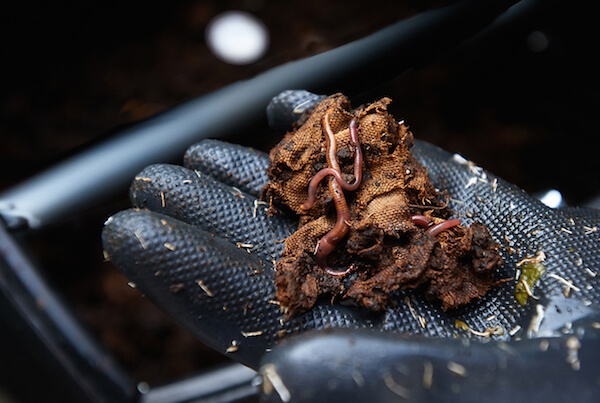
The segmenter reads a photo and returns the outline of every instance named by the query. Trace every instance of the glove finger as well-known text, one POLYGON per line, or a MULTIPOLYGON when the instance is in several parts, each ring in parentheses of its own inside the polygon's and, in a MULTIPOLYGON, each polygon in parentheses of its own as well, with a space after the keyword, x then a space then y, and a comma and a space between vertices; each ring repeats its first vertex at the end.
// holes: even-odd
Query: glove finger
POLYGON ((263 401, 274 402, 284 401, 305 402, 321 401, 334 402, 361 401, 394 402, 406 400, 418 402, 440 401, 449 402, 572 401, 595 401, 595 392, 589 386, 597 380, 600 371, 596 363, 600 356, 600 332, 587 324, 579 339, 574 336, 536 340, 525 340, 513 343, 494 342, 484 343, 474 342, 467 344, 457 339, 408 339, 367 331, 352 331, 313 332, 297 337, 274 349, 263 361, 260 371, 263 381, 263 401))
POLYGON ((313 107, 327 97, 319 95, 303 90, 288 90, 282 92, 273 98, 267 107, 267 117, 269 126, 274 130, 285 131, 289 130, 296 124, 301 124, 302 117, 313 107))
POLYGON ((205 140, 192 146, 188 149, 184 158, 184 165, 188 168, 209 176, 225 184, 236 187, 243 192, 259 197, 262 190, 268 183, 267 170, 269 163, 268 155, 260 151, 216 140, 205 140))
POLYGON ((199 172, 178 166, 165 164, 157 164, 145 168, 137 177, 131 187, 130 195, 134 207, 151 210, 177 219, 200 228, 251 252, 260 259, 269 262, 280 257, 284 245, 283 240, 295 230, 295 223, 281 214, 270 217, 266 214, 268 205, 255 197, 236 188, 229 186, 199 172))
POLYGON ((262 261, 243 250, 206 232, 163 215, 137 210, 126 210, 115 215, 107 221, 102 235, 105 251, 110 260, 134 283, 138 289, 194 333, 200 339, 213 348, 247 365, 256 367, 259 358, 272 343, 281 327, 279 320, 281 314, 278 306, 269 302, 275 299, 271 264, 262 261), (235 279, 244 278, 243 286, 235 279))

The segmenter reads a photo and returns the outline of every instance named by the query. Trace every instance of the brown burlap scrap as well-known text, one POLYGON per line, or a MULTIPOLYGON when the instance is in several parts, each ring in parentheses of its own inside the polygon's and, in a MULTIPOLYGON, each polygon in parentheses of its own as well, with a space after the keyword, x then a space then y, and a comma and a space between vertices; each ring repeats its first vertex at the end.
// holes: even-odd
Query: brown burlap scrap
POLYGON ((451 213, 428 178, 426 169, 408 152, 413 143, 413 135, 403 123, 399 123, 386 111, 391 99, 385 98, 353 111, 346 96, 336 94, 322 101, 313 111, 302 126, 287 135, 270 153, 271 165, 268 173, 271 181, 262 195, 275 204, 285 205, 299 216, 299 229, 286 240, 283 255, 276 265, 275 283, 279 302, 290 314, 311 308, 320 296, 348 299, 372 310, 382 310, 389 302, 389 293, 397 289, 421 287, 430 299, 439 302, 444 310, 458 307, 484 295, 494 283, 493 276, 501 261, 498 249, 484 226, 475 222, 470 228, 458 226, 434 236, 425 233, 425 229, 412 223, 411 218, 414 214, 426 215, 434 224, 444 221, 451 213), (354 148, 349 137, 349 122, 354 116, 358 121, 358 134, 364 160, 362 180, 357 190, 344 192, 350 212, 350 230, 327 258, 329 267, 342 270, 351 266, 353 271, 343 277, 331 276, 316 264, 313 256, 317 242, 334 227, 337 213, 325 178, 318 187, 316 204, 306 212, 300 206, 306 202, 308 185, 312 177, 321 169, 327 167, 325 137, 322 121, 327 112, 337 143, 337 158, 343 175, 349 183, 353 181, 354 148))

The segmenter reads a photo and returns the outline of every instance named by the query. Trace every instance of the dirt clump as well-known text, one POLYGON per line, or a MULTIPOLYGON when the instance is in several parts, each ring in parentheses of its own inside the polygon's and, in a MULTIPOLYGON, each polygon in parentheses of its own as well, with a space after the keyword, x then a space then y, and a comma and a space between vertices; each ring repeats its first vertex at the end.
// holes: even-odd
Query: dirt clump
POLYGON ((322 101, 299 128, 289 133, 270 153, 269 183, 262 195, 276 205, 284 205, 300 217, 297 231, 286 239, 282 258, 276 264, 275 281, 277 288, 277 298, 289 315, 310 309, 320 296, 343 299, 375 311, 384 309, 390 302, 392 291, 409 288, 421 288, 429 299, 440 304, 443 310, 456 308, 484 295, 495 282, 494 275, 501 262, 499 247, 482 224, 474 223, 468 228, 460 225, 458 220, 449 218, 452 213, 446 206, 447 199, 439 194, 429 180, 426 169, 408 151, 413 145, 413 135, 402 122, 398 122, 386 111, 391 99, 384 98, 369 105, 352 110, 348 99, 339 93, 322 101))

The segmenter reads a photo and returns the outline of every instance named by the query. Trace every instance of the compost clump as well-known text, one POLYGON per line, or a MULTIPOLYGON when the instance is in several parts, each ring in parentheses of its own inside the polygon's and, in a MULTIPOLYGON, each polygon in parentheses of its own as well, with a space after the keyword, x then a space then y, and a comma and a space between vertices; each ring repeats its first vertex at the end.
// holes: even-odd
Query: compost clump
POLYGON ((325 99, 316 106, 301 126, 286 135, 270 153, 269 183, 262 194, 274 206, 284 206, 299 216, 298 230, 286 239, 282 258, 276 263, 275 280, 278 301, 290 315, 310 309, 321 295, 346 300, 375 311, 384 309, 390 303, 393 291, 410 288, 420 288, 429 300, 440 305, 443 310, 453 309, 482 297, 495 284, 494 275, 501 262, 498 244, 494 242, 485 226, 476 222, 469 227, 461 226, 459 220, 452 219, 445 195, 438 192, 428 178, 427 171, 409 151, 414 143, 413 135, 404 123, 397 121, 387 112, 391 99, 385 98, 354 110, 345 96, 337 94, 325 99))

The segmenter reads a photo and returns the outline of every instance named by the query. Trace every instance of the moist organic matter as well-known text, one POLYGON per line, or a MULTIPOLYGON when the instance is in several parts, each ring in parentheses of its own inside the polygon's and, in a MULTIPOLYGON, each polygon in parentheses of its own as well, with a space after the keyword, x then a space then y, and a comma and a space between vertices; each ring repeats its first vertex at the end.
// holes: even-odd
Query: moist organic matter
POLYGON ((275 206, 283 205, 299 216, 299 225, 296 232, 286 239, 283 255, 276 265, 275 281, 278 301, 290 315, 311 308, 320 296, 351 300, 371 310, 383 310, 390 301, 392 291, 419 287, 433 303, 439 303, 443 310, 456 308, 484 295, 494 283, 494 274, 501 261, 499 247, 482 224, 474 223, 468 228, 461 225, 458 219, 449 219, 452 213, 446 206, 446 198, 438 193, 427 177, 427 171, 412 155, 413 135, 402 122, 397 122, 387 111, 390 99, 384 98, 369 105, 352 110, 348 99, 339 93, 322 101, 311 113, 300 127, 289 133, 270 153, 269 183, 262 196, 275 206))

